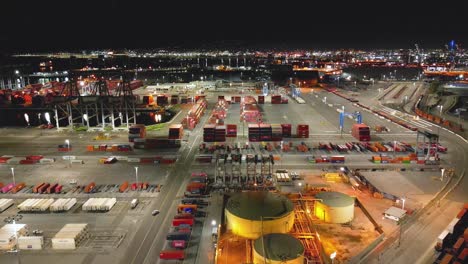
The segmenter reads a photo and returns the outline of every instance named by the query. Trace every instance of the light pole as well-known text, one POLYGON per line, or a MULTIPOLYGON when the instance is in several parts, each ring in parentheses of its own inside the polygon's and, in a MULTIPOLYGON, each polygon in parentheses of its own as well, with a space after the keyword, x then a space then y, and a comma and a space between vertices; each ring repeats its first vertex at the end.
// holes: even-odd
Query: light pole
POLYGON ((135 166, 135 171, 136 185, 137 189, 136 187, 137 192, 139 188, 138 183, 138 166, 135 166))
POLYGON ((405 203, 406 199, 404 198, 400 199, 402 200, 402 210, 404 210, 405 203))
POLYGON ((393 144, 393 154, 395 160, 396 157, 396 142, 394 139, 393 144))
MULTIPOLYGON (((70 140, 68 139, 66 139, 65 142, 67 145, 67 151, 70 152, 70 140)), ((70 155, 68 156, 69 162, 70 168, 72 163, 71 159, 70 155)))
POLYGON ((441 171, 441 181, 445 180, 444 179, 444 176, 445 168, 442 168, 441 171))
POLYGON ((337 255, 336 251, 330 254, 331 263, 333 264, 334 262, 335 257, 336 259, 336 253, 337 255))
MULTIPOLYGON (((439 118, 441 119, 442 117, 443 105, 438 105, 437 107, 439 110, 439 118)), ((438 131, 437 129, 438 133, 437 134, 440 140, 440 127, 441 126, 437 125, 438 131)))
POLYGON ((13 182, 14 187, 16 185, 15 182, 15 172, 14 167, 11 167, 11 170, 13 182))

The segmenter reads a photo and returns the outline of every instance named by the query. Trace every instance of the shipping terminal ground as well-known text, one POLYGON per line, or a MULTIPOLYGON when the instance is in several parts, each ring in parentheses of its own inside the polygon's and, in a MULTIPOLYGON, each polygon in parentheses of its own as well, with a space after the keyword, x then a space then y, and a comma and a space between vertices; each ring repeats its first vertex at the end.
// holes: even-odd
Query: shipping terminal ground
MULTIPOLYGON (((401 78, 362 79, 346 82, 346 69, 334 67, 283 70, 272 67, 271 75, 292 75, 283 83, 269 79, 217 80, 213 75, 237 73, 249 75, 249 68, 212 68, 212 78, 202 75, 197 81, 166 80, 159 78, 157 83, 122 70, 81 70, 70 74, 67 82, 52 82, 38 86, 30 84, 20 91, 3 89, 0 111, 7 113, 0 131, 0 215, 4 221, 0 230, 0 263, 194 263, 466 263, 468 252, 468 180, 465 176, 468 146, 460 118, 443 117, 443 109, 455 104, 447 99, 438 105, 436 113, 428 111, 431 72, 412 80, 401 78)), ((168 68, 172 75, 184 74, 181 69, 168 68)))

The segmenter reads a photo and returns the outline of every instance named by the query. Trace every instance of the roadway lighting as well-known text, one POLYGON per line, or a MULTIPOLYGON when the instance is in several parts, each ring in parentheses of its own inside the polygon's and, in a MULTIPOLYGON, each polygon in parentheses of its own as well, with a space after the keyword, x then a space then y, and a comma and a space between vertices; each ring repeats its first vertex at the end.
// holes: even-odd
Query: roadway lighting
POLYGON ((80 86, 84 86, 85 84, 85 82, 84 81, 80 81, 80 86))
POLYGON ((47 111, 44 115, 46 120, 49 126, 51 124, 50 119, 50 115, 47 111))
POLYGON ((83 114, 83 118, 87 123, 89 119, 89 118, 87 114, 83 114))
POLYGON ((28 128, 30 126, 29 117, 29 116, 26 112, 24 115, 25 121, 27 122, 28 128))
POLYGON ((20 71, 19 73, 19 70, 15 70, 15 74, 18 75, 19 75, 20 71))
POLYGON ((345 170, 345 168, 344 167, 340 167, 340 171, 344 172, 345 170))
POLYGON ((67 144, 67 148, 70 149, 70 140, 68 139, 66 139, 65 142, 67 144))
POLYGON ((334 259, 335 259, 337 254, 336 251, 330 254, 331 263, 333 264, 334 263, 334 259))
POLYGON ((212 226, 216 226, 216 220, 212 220, 211 223, 212 226))
POLYGON ((14 187, 16 185, 15 182, 15 171, 14 167, 11 167, 11 170, 13 182, 14 187))
POLYGON ((135 173, 136 183, 137 189, 136 187, 137 192, 139 188, 138 183, 138 166, 133 167, 135 168, 135 173))
POLYGON ((300 188, 302 186, 302 182, 299 182, 298 185, 300 188))

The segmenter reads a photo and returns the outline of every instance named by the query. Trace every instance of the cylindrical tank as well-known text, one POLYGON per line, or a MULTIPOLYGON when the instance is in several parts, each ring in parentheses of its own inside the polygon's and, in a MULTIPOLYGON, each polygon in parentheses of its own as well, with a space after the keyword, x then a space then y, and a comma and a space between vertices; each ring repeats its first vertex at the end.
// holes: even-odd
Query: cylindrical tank
POLYGON ((290 231, 294 223, 294 208, 292 202, 284 196, 267 192, 241 192, 231 196, 227 203, 225 210, 228 225, 228 229, 231 229, 234 234, 250 239, 255 239, 261 236, 261 234, 278 233, 286 233, 290 231))
POLYGON ((316 198, 320 200, 315 203, 314 212, 315 216, 324 221, 330 223, 346 223, 351 221, 354 217, 354 198, 347 195, 343 193, 337 192, 322 192, 318 194, 317 193, 316 198))
POLYGON ((304 247, 300 240, 292 236, 285 234, 275 233, 271 233, 273 234, 268 234, 255 240, 253 243, 254 252, 253 263, 256 264, 304 264, 304 247))

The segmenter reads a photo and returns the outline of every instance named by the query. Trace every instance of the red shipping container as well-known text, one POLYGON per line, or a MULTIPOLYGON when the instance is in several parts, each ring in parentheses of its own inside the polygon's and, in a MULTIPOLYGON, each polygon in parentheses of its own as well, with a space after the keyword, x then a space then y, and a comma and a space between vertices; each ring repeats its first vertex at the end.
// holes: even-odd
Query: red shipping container
POLYGON ((27 156, 26 159, 29 160, 34 160, 38 161, 42 159, 44 157, 41 155, 29 155, 31 156, 27 156))
POLYGON ((183 260, 185 257, 184 251, 180 250, 165 250, 160 252, 160 259, 177 260, 183 260))
POLYGON ((18 163, 23 164, 33 164, 37 163, 37 160, 20 160, 20 162, 18 163))
POLYGON ((173 219, 172 222, 172 226, 179 226, 184 224, 186 225, 193 226, 194 222, 194 219, 173 219))

